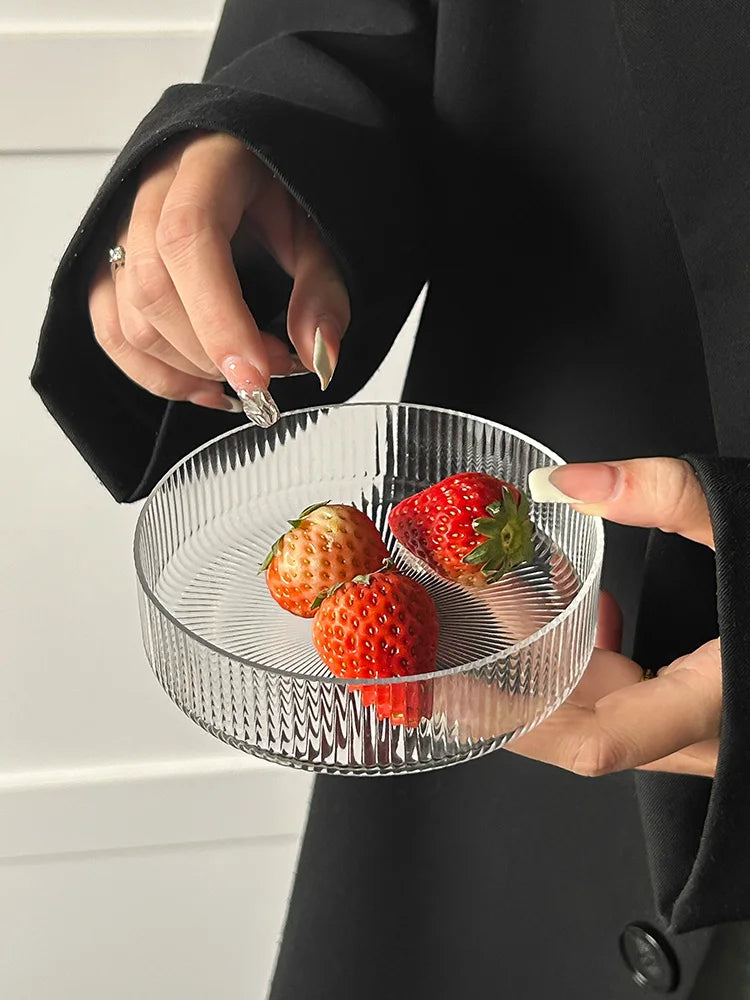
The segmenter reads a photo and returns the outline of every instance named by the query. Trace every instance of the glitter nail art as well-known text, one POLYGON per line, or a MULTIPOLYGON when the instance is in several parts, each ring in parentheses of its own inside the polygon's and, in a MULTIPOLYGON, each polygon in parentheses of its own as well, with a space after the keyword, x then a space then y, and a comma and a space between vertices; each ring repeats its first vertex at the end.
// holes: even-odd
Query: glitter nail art
POLYGON ((241 403, 244 414, 251 423, 263 427, 270 427, 279 419, 280 413, 277 406, 269 392, 264 386, 262 376, 255 366, 239 356, 231 356, 224 359, 220 367, 222 372, 235 391, 241 403))
POLYGON ((242 388, 237 391, 245 415, 250 422, 264 428, 272 426, 280 417, 280 412, 272 397, 265 389, 260 388, 248 389, 242 388))

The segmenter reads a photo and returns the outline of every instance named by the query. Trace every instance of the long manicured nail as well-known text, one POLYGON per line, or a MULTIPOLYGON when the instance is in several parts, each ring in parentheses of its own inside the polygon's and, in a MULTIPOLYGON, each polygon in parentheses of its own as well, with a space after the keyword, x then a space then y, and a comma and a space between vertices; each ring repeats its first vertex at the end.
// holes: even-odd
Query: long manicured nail
POLYGON ((238 395, 243 411, 250 422, 262 427, 270 427, 279 419, 280 413, 276 404, 265 385, 265 381, 257 368, 246 360, 237 356, 230 356, 222 362, 220 369, 226 379, 238 395))
POLYGON ((532 470, 529 475, 528 484, 530 495, 535 502, 544 503, 574 503, 585 504, 600 503, 616 499, 621 485, 621 469, 617 466, 604 463, 586 463, 544 467, 532 470))
POLYGON ((322 321, 317 327, 315 333, 313 356, 313 367, 320 380, 321 389, 325 391, 333 376, 338 358, 338 346, 341 338, 332 328, 332 324, 322 321))
POLYGON ((236 413, 243 412, 243 406, 239 399, 233 398, 223 394, 219 396, 209 390, 201 390, 191 394, 188 398, 188 401, 196 405, 236 413))

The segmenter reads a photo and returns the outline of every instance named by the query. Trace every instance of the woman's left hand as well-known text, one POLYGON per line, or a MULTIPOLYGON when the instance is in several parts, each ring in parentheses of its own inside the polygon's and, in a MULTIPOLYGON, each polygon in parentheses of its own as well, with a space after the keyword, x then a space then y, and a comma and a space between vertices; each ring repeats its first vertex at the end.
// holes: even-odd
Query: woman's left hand
MULTIPOLYGON (((618 612, 611 598, 603 594, 596 648, 585 674, 569 699, 540 726, 509 744, 507 749, 584 775, 595 776, 631 768, 713 776, 716 766, 722 697, 720 646, 718 638, 659 670, 656 677, 642 684, 643 672, 638 665, 617 652, 618 612)), ((678 534, 713 549, 713 535, 705 496, 691 467, 681 460, 657 458, 618 462, 563 466, 552 473, 549 483, 567 496, 576 510, 623 524, 655 528, 678 534)), ((552 500, 544 472, 541 483, 532 477, 532 496, 552 500)))

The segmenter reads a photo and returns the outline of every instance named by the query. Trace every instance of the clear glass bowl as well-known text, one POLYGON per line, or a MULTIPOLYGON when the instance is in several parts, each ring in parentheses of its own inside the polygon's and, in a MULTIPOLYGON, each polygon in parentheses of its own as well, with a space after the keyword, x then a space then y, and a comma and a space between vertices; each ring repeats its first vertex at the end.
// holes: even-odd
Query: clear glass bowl
POLYGON ((457 471, 477 470, 505 478, 524 488, 531 468, 561 462, 550 450, 509 428, 460 413, 406 404, 356 404, 288 413, 267 431, 246 425, 216 439, 185 458, 161 480, 143 507, 136 529, 134 545, 143 636, 149 661, 169 697, 197 724, 234 747, 286 765, 338 774, 383 775, 447 766, 499 748, 549 715, 575 687, 593 649, 603 544, 602 522, 578 514, 566 505, 531 505, 537 532, 536 559, 487 588, 470 591, 439 578, 396 545, 387 527, 388 512, 399 500, 457 471), (311 643, 311 621, 290 616, 271 599, 258 568, 273 541, 285 530, 287 521, 313 502, 329 501, 355 504, 377 523, 398 565, 427 586, 437 605, 441 630, 436 670, 417 679, 374 679, 366 685, 403 685, 407 699, 418 696, 427 716, 414 728, 377 719, 375 703, 327 671, 311 643))

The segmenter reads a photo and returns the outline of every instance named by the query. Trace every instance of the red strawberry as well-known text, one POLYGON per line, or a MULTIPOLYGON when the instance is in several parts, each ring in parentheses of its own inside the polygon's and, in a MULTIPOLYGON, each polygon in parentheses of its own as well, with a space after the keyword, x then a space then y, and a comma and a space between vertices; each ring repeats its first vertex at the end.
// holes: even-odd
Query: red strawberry
MULTIPOLYGON (((439 627, 436 609, 429 593, 421 584, 391 568, 386 568, 379 572, 359 577, 334 589, 321 601, 312 626, 313 641, 322 660, 336 676, 348 678, 399 677, 423 674, 435 670, 439 627)), ((375 705, 378 719, 390 719, 394 725, 415 726, 432 712, 432 683, 421 682, 363 686, 355 685, 350 689, 360 691, 364 705, 375 705)))
POLYGON ((289 522, 291 528, 275 542, 261 568, 265 570, 268 589, 279 605, 297 616, 309 618, 314 617, 313 602, 321 593, 360 574, 371 572, 379 568, 388 557, 388 550, 375 524, 363 513, 352 506, 336 504, 316 504, 303 511, 297 519, 289 522))
POLYGON ((468 472, 453 475, 400 502, 389 514, 389 525, 394 536, 403 546, 443 576, 467 586, 480 587, 497 581, 509 570, 521 563, 531 561, 534 555, 533 526, 530 520, 528 500, 515 485, 485 474, 468 472))

